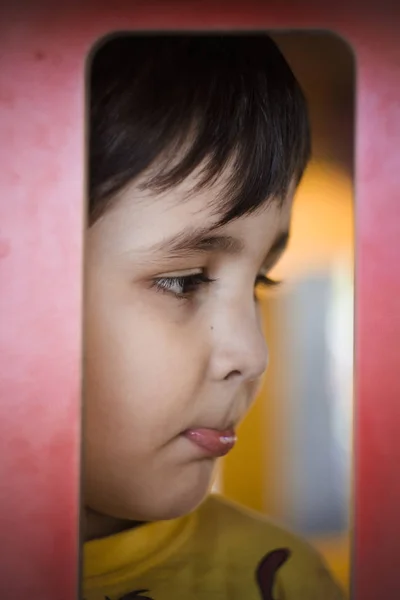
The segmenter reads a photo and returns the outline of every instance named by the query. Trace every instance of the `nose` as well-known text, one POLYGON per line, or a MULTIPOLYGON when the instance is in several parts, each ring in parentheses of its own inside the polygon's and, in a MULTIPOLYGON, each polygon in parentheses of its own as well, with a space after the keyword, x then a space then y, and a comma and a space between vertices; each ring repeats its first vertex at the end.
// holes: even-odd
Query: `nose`
POLYGON ((210 362, 212 378, 219 381, 235 378, 245 381, 250 381, 259 379, 267 368, 268 362, 268 349, 257 312, 253 306, 252 310, 244 311, 227 308, 217 321, 213 328, 213 348, 210 362))

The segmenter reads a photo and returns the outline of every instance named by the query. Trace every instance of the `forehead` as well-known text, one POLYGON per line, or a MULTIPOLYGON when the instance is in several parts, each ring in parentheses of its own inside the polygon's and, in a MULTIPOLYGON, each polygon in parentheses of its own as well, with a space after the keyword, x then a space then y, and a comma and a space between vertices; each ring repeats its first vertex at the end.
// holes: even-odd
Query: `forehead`
MULTIPOLYGON (((193 192, 193 181, 187 180, 178 186, 160 194, 141 189, 139 184, 129 186, 116 197, 110 208, 90 229, 89 238, 95 240, 98 245, 120 251, 132 249, 148 248, 188 229, 211 228, 217 226, 222 216, 222 212, 216 209, 222 184, 209 187, 193 192)), ((289 226, 293 193, 290 193, 284 202, 272 199, 254 213, 239 218, 223 226, 221 230, 244 241, 248 245, 267 245, 269 239, 273 239, 278 232, 288 230, 289 226)))

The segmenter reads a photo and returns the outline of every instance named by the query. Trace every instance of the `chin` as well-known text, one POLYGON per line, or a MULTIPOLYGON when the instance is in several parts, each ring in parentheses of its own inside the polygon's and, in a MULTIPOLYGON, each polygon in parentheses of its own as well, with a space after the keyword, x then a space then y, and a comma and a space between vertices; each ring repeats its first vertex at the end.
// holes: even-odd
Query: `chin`
POLYGON ((154 520, 168 520, 178 518, 190 513, 196 509, 200 505, 207 495, 209 489, 208 487, 200 491, 196 490, 192 490, 180 496, 175 497, 173 502, 168 501, 158 512, 158 516, 154 520))
POLYGON ((169 520, 177 518, 189 513, 196 509, 202 502, 210 491, 212 480, 212 474, 209 469, 202 468, 193 477, 193 472, 183 474, 175 480, 172 478, 167 485, 159 488, 154 492, 143 497, 139 507, 137 504, 130 511, 130 518, 134 520, 150 521, 169 520))

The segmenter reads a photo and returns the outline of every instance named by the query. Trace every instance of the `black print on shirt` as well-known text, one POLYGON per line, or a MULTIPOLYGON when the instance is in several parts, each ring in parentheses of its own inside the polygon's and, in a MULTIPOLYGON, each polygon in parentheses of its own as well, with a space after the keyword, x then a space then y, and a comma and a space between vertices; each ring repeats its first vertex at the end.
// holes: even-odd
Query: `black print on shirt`
MULTIPOLYGON (((148 596, 142 594, 145 594, 150 591, 146 589, 141 589, 143 590, 138 590, 130 592, 119 599, 120 600, 133 600, 137 599, 146 600, 153 600, 152 598, 148 596)), ((104 597, 106 598, 103 600, 112 600, 108 597, 104 597)))
POLYGON ((274 600, 272 593, 276 575, 277 572, 288 559, 290 556, 290 550, 283 548, 282 549, 278 549, 267 554, 260 562, 256 571, 256 580, 261 593, 262 600, 274 600))
MULTIPOLYGON (((256 579, 258 587, 261 593, 261 600, 274 600, 272 593, 277 572, 288 559, 290 556, 290 550, 283 548, 270 552, 264 556, 258 565, 256 572, 256 579)), ((150 596, 146 595, 150 590, 145 589, 132 591, 120 598, 119 600, 153 600, 150 596)), ((104 600, 112 600, 108 597, 105 597, 104 600)))

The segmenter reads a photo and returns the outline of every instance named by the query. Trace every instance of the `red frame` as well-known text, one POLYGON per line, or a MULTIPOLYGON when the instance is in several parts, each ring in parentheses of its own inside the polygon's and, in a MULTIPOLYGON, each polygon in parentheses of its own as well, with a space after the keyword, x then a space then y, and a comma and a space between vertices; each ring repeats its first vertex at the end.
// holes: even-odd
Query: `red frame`
POLYGON ((400 302, 400 271, 398 264, 400 229, 400 155, 398 148, 400 137, 400 47, 397 28, 399 11, 390 0, 378 0, 375 7, 341 1, 318 6, 312 0, 276 2, 144 2, 134 1, 49 4, 45 0, 10 2, 0 7, 0 191, 0 411, 0 507, 2 554, 0 565, 0 595, 5 598, 39 600, 74 600, 78 593, 78 540, 81 347, 81 300, 84 167, 84 59, 95 40, 112 30, 159 29, 317 28, 335 30, 351 44, 357 57, 356 318, 355 498, 353 560, 353 596, 354 600, 400 599, 400 580, 394 558, 400 555, 400 484, 396 474, 400 459, 400 302))

